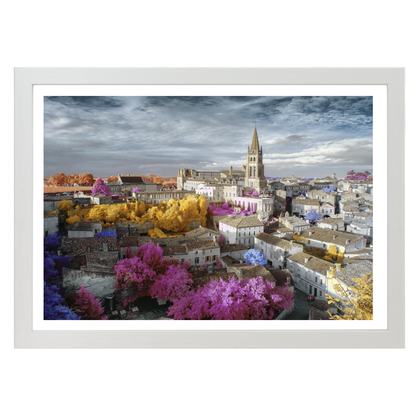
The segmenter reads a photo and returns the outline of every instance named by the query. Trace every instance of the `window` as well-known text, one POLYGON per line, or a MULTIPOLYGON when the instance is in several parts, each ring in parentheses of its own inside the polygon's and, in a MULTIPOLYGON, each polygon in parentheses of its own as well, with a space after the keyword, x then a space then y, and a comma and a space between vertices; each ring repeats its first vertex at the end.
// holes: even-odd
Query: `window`
POLYGON ((195 260, 195 264, 199 264, 199 257, 196 257, 195 260))

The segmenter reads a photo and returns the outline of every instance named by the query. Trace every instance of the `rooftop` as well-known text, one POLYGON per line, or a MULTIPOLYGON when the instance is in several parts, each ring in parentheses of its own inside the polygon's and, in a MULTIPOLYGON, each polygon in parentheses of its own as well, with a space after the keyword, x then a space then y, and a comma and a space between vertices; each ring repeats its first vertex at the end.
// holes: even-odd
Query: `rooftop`
POLYGON ((119 179, 123 182, 121 183, 126 183, 135 184, 144 183, 142 177, 138 176, 119 176, 119 179))
POLYGON ((282 270, 270 270, 270 272, 275 279, 276 281, 276 285, 279 286, 285 286, 288 282, 290 286, 294 286, 294 282, 289 270, 285 269, 282 270))
POLYGON ((295 205, 309 205, 320 206, 320 204, 319 200, 313 199, 298 199, 298 198, 292 200, 292 206, 295 205))
POLYGON ((286 240, 267 233, 262 232, 255 235, 256 239, 260 240, 272 245, 283 249, 288 250, 294 246, 297 246, 301 248, 303 247, 301 244, 293 243, 286 240))
POLYGON ((217 231, 203 227, 202 226, 195 229, 185 233, 185 236, 190 237, 194 237, 194 238, 198 237, 207 233, 211 233, 217 235, 221 234, 217 231))
POLYGON ((311 255, 302 252, 294 254, 287 259, 302 265, 308 268, 316 271, 326 276, 327 271, 334 267, 332 263, 311 255))
POLYGON ((240 216, 236 216, 225 218, 220 220, 220 224, 221 223, 228 225, 232 227, 237 228, 256 227, 263 226, 263 223, 255 216, 244 216, 238 215, 240 216))
POLYGON ((77 238, 73 238, 63 237, 61 244, 62 253, 65 254, 79 255, 84 254, 88 252, 99 251, 104 251, 106 244, 109 252, 118 250, 117 237, 115 236, 108 236, 104 237, 95 237, 77 238))
POLYGON ((306 239, 314 240, 337 245, 341 246, 345 246, 353 243, 364 237, 359 235, 342 232, 319 227, 313 227, 309 229, 300 232, 300 236, 306 239))
POLYGON ((344 224, 344 220, 341 218, 327 218, 325 219, 319 220, 318 219, 317 224, 321 223, 328 224, 337 224, 341 223, 344 224))
POLYGON ((239 243, 235 244, 225 244, 220 247, 221 254, 223 252, 228 252, 244 250, 249 250, 250 248, 249 246, 242 244, 239 243))

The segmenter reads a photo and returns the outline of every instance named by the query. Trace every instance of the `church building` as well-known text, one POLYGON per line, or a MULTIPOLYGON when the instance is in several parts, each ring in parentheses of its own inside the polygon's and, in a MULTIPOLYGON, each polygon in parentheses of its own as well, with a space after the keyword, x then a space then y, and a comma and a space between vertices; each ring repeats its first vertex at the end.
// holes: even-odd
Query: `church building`
POLYGON ((252 142, 251 149, 249 146, 247 153, 245 171, 245 187, 254 189, 258 192, 262 191, 267 189, 267 181, 264 175, 263 155, 262 151, 262 147, 259 146, 259 142, 258 137, 256 126, 255 127, 252 142))

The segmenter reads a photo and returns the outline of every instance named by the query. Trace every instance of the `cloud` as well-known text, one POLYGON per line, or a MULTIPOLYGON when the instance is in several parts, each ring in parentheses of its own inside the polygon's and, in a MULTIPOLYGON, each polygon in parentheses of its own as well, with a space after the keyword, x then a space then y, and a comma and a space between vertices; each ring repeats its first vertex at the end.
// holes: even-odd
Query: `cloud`
POLYGON ((153 166, 156 174, 171 176, 177 174, 177 170, 184 167, 192 167, 225 169, 231 165, 239 169, 245 162, 247 146, 251 145, 254 123, 256 121, 260 144, 263 148, 267 176, 273 175, 287 166, 308 170, 307 175, 324 175, 339 163, 345 163, 347 167, 357 168, 359 163, 372 167, 372 97, 154 97, 45 97, 45 174, 50 175, 58 171, 71 172, 85 171, 102 176, 123 172, 139 174, 153 166))

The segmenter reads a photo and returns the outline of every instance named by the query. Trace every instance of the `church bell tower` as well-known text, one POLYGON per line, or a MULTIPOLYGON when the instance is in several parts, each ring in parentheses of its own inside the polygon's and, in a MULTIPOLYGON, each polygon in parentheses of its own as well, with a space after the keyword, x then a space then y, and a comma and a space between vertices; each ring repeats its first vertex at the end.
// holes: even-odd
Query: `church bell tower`
POLYGON ((263 155, 262 151, 262 147, 259 146, 259 142, 258 137, 256 126, 255 125, 251 147, 252 148, 248 147, 246 162, 246 166, 245 187, 252 188, 256 189, 259 193, 262 189, 263 190, 267 189, 267 181, 264 175, 263 155))

